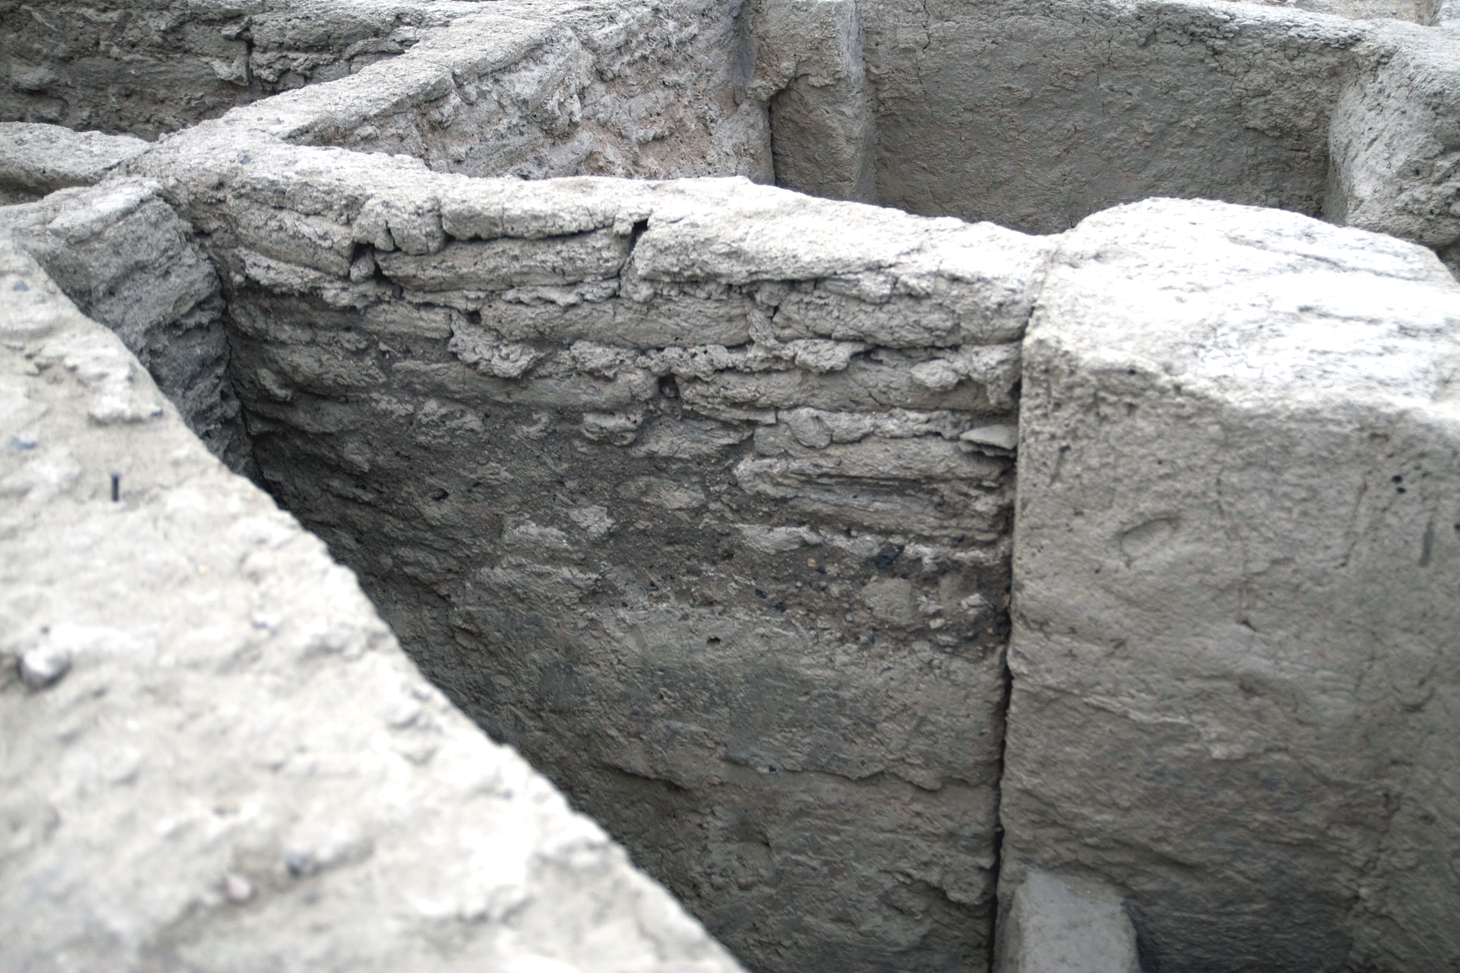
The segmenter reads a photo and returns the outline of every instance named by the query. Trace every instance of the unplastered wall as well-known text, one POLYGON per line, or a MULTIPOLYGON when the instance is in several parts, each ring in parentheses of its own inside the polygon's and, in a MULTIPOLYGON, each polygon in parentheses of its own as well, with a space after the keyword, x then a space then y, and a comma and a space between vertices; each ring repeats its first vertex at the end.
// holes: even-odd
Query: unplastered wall
POLYGON ((202 132, 169 142, 146 159, 170 198, 204 234, 231 303, 232 378, 244 401, 261 473, 278 497, 350 564, 423 669, 492 734, 517 746, 602 822, 751 966, 766 969, 983 969, 991 933, 1019 340, 1045 265, 1045 244, 1009 231, 810 199, 738 180, 654 184, 585 179, 540 184, 434 175, 413 160, 255 142, 244 166, 202 132))
POLYGON ((22 3, 10 0, 0 5, 0 72, 7 82, 0 90, 0 116, 7 120, 59 123, 72 128, 134 134, 150 139, 220 114, 234 106, 287 89, 338 78, 410 48, 426 28, 448 22, 451 15, 476 8, 474 3, 340 2, 333 0, 211 0, 202 3, 177 0, 22 3))

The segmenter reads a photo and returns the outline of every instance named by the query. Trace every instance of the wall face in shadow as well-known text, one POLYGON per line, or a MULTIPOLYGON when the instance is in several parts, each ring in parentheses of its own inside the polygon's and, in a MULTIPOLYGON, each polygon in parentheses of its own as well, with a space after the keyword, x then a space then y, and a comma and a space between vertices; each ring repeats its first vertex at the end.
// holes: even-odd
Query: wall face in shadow
POLYGON ((1245 5, 1149 2, 1132 5, 1073 0, 955 3, 867 0, 860 7, 877 130, 878 201, 919 213, 986 219, 1030 232, 1059 232, 1104 207, 1152 196, 1212 198, 1316 214, 1321 210, 1328 168, 1328 117, 1365 26, 1331 18, 1312 18, 1245 5))

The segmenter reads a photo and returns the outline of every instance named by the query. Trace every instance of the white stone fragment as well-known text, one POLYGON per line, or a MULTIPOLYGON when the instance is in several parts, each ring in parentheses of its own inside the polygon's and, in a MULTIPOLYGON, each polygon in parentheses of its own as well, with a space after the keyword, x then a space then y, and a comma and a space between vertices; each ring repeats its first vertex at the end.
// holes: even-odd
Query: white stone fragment
POLYGON ((1011 424, 993 424, 995 425, 980 426, 963 432, 959 437, 960 441, 976 445, 990 446, 1003 450, 1012 451, 1016 449, 1018 444, 1018 426, 1011 424))
POLYGON ((775 527, 766 525, 741 524, 737 525, 742 541, 749 547, 762 553, 771 554, 785 553, 806 546, 816 546, 822 544, 822 537, 818 532, 806 527, 775 527))
POLYGON ((70 668, 72 663, 71 654, 65 646, 47 642, 30 649, 22 654, 19 661, 19 670, 25 683, 33 689, 45 688, 59 681, 70 668))
POLYGON ((229 901, 239 905, 245 903, 253 898, 255 891, 253 884, 245 876, 231 871, 224 879, 224 892, 229 901))
POLYGON ((570 519, 587 533, 592 540, 601 541, 609 535, 615 525, 615 521, 611 518, 606 507, 598 504, 570 509, 569 514, 570 519))
POLYGON ((1119 894, 1105 883, 1085 878, 1062 877, 1042 871, 1032 871, 1012 893, 1013 903, 997 928, 994 973, 1140 973, 1135 932, 1119 894))

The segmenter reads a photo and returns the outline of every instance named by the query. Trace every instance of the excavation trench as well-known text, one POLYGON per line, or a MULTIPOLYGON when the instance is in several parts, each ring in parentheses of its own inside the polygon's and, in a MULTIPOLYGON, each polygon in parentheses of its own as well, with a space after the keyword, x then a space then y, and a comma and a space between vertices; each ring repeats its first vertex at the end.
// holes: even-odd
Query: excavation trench
MULTIPOLYGON (((995 918, 1021 342, 1054 248, 1048 238, 785 194, 744 181, 686 182, 675 177, 740 175, 817 193, 1049 234, 1113 204, 1155 195, 1216 198, 1344 219, 1365 212, 1363 144, 1345 133, 1384 115, 1392 38, 1426 30, 1230 4, 868 4, 767 6, 753 30, 740 7, 710 4, 667 18, 597 9, 552 20, 494 3, 491 56, 464 63, 484 28, 473 3, 426 5, 310 20, 282 10, 161 23, 126 15, 84 18, 84 43, 45 53, 73 10, 4 14, 12 69, 4 116, 169 139, 127 164, 117 222, 90 238, 56 215, 94 205, 105 187, 50 199, 23 239, 84 310, 125 335, 214 451, 257 479, 350 566, 423 671, 491 735, 514 745, 605 826, 748 966, 759 970, 984 969, 995 918), (131 44, 131 81, 81 49, 131 44), (644 176, 668 181, 501 182, 503 177, 644 176), (126 293, 173 295, 145 314, 126 293), (138 260, 116 261, 122 239, 136 239, 138 260), (155 87, 136 88, 139 58, 155 87)), ((1406 233, 1447 254, 1460 230, 1444 213, 1406 233)), ((1439 10, 1395 4, 1386 14, 1430 23, 1439 10)), ((1433 166, 1415 185, 1444 188, 1433 166)))

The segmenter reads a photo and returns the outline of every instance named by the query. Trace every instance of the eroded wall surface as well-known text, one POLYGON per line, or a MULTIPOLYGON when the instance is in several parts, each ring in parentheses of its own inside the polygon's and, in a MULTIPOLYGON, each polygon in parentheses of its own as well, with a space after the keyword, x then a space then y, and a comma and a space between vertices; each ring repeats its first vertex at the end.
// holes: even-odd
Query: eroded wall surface
POLYGON ((624 853, 509 748, 492 743, 419 674, 345 568, 266 495, 211 457, 115 334, 82 316, 32 258, 0 238, 0 608, 0 814, 7 838, 0 852, 0 964, 10 969, 645 970, 733 971, 740 967, 658 886, 630 866, 624 853))
POLYGON ((53 281, 92 319, 110 328, 137 357, 191 429, 213 453, 236 471, 252 473, 252 451, 227 371, 229 354, 225 304, 214 266, 195 241, 192 229, 160 197, 160 185, 152 180, 118 179, 101 188, 67 188, 33 204, 0 210, 0 227, 9 233, 15 245, 39 261, 53 281))
POLYGON ((106 0, 101 2, 28 4, 11 0, 0 6, 0 66, 9 82, 0 97, 0 111, 7 120, 56 123, 74 128, 133 134, 152 139, 218 115, 236 105, 305 84, 339 78, 410 48, 424 28, 448 23, 451 13, 474 9, 472 3, 355 2, 251 0, 200 3, 170 0, 144 4, 106 0))
POLYGON ((59 126, 39 123, 0 122, 0 204, 9 205, 35 201, 57 189, 94 185, 125 162, 147 150, 148 143, 132 136, 110 136, 92 132, 75 132, 59 126))
POLYGON ((740 4, 711 0, 668 3, 369 2, 253 0, 243 3, 195 4, 175 0, 157 5, 103 4, 0 5, 0 68, 8 81, 0 91, 0 118, 155 138, 238 108, 241 123, 267 126, 272 134, 313 144, 345 144, 364 152, 411 153, 443 171, 538 178, 588 173, 628 176, 744 175, 770 182, 772 167, 765 105, 743 97, 753 60, 740 4))
POLYGON ((1343 91, 1330 125, 1333 164, 1324 216, 1334 221, 1412 240, 1435 249, 1453 273, 1460 277, 1460 32, 1453 27, 1442 31, 1390 27, 1396 53, 1366 71, 1343 91))
MULTIPOLYGON (((1453 298, 1422 253, 1388 242, 1334 246, 1330 230, 1293 216, 1232 216, 1259 211, 1165 205, 1112 217, 1111 249, 808 199, 733 180, 684 183, 579 179, 536 184, 471 176, 786 174, 827 195, 865 195, 872 96, 930 129, 892 130, 893 172, 916 183, 942 159, 984 159, 958 183, 1059 228, 1128 191, 1222 195, 1329 213, 1453 247, 1448 90, 1442 35, 1224 3, 1046 4, 930 11, 851 6, 417 4, 442 18, 390 48, 279 69, 279 85, 323 82, 237 109, 153 148, 65 178, 89 183, 122 165, 139 180, 68 192, 11 212, 19 241, 167 382, 168 353, 226 328, 229 359, 217 400, 236 387, 263 480, 350 564, 421 666, 480 724, 524 749, 756 969, 982 969, 993 919, 1017 405, 1023 332, 1051 259, 1064 282, 1048 301, 1050 328, 1086 329, 1088 308, 1166 270, 1160 292, 1208 286, 1188 226, 1218 225, 1276 280, 1324 262, 1339 271, 1273 301, 1205 307, 1170 358, 1221 356, 1201 342, 1259 320, 1391 320, 1450 341, 1453 298), (1416 280, 1441 295, 1434 321, 1404 309, 1416 280), (871 49, 865 74, 851 53, 857 37, 871 49)), ((1423 906, 1454 890, 1431 862, 1411 869, 1408 848, 1446 847, 1444 747, 1397 771, 1429 726, 1377 690, 1342 711, 1369 720, 1357 743, 1298 709, 1289 735, 1322 756, 1341 737, 1356 753, 1312 770, 1221 742, 1225 670, 1150 677, 1153 736, 1118 738, 1126 723, 1055 713, 1066 688, 1083 707, 1111 672, 1166 674, 1165 642, 1127 670, 1096 663, 1077 618, 1070 644, 1016 667, 1016 767, 1008 889, 1030 868, 1100 872, 1131 900, 1148 965, 1374 964, 1423 970, 1452 961, 1423 906), (1247 812, 1250 830, 1221 830, 1247 812)), ((1101 601, 1072 550, 1051 543, 1064 610, 1101 601)), ((277 41, 310 53, 344 5, 298 8, 277 41)), ((1306 421, 1283 412, 1261 464, 1308 454, 1306 421)), ((1209 619, 1172 598, 1111 643, 1141 642, 1149 625, 1209 619)), ((1138 505, 1131 478, 1165 462, 1156 447, 1129 455, 1109 492, 1138 505)), ((1330 672, 1296 667, 1278 696, 1329 695, 1330 672)), ((1157 517, 1121 541, 1161 549, 1180 524, 1157 517)), ((139 132, 167 112, 126 100, 110 105, 139 132)), ((178 403, 206 418, 210 397, 180 370, 178 403)), ((1405 677, 1404 647, 1380 647, 1369 668, 1405 677)), ((405 5, 370 5, 360 15, 395 32, 405 5)), ((1222 537, 1203 535, 1190 560, 1226 564, 1222 537)), ((1285 493, 1262 509, 1286 525, 1303 523, 1285 493)), ((1086 510, 1057 491, 1046 526, 1086 510)), ((1325 426, 1314 437, 1339 458, 1351 444, 1325 426)), ((1367 325, 1332 355, 1362 354, 1367 325)), ((197 355, 214 382, 224 359, 197 355)), ((1420 557, 1442 550, 1426 527, 1420 557)))
POLYGON ((148 156, 173 198, 201 228, 226 280, 234 328, 232 369, 265 481, 354 568, 426 672, 491 733, 518 746, 612 830, 746 961, 761 968, 983 968, 991 919, 1003 673, 1018 342, 1044 268, 1045 244, 1007 231, 812 199, 739 181, 639 184, 587 179, 541 184, 431 176, 418 162, 258 144, 248 166, 233 164, 199 133, 148 156))
POLYGON ((1087 219, 1061 244, 1024 346, 1010 707, 1001 817, 1006 832, 1000 882, 1015 885, 1031 866, 1102 875, 1129 893, 1147 970, 1270 970, 1438 969, 1460 960, 1454 913, 1460 826, 1455 787, 1459 625, 1454 585, 1460 560, 1460 420, 1454 382, 1460 363, 1460 289, 1427 250, 1388 238, 1255 209, 1154 200, 1087 219))
POLYGON ((300 144, 341 145, 358 151, 413 155, 438 171, 525 178, 594 174, 634 177, 741 175, 768 182, 773 174, 765 105, 744 99, 750 44, 740 5, 724 0, 692 0, 667 4, 496 2, 479 6, 426 36, 396 63, 374 65, 332 84, 296 91, 235 111, 229 120, 300 144))

